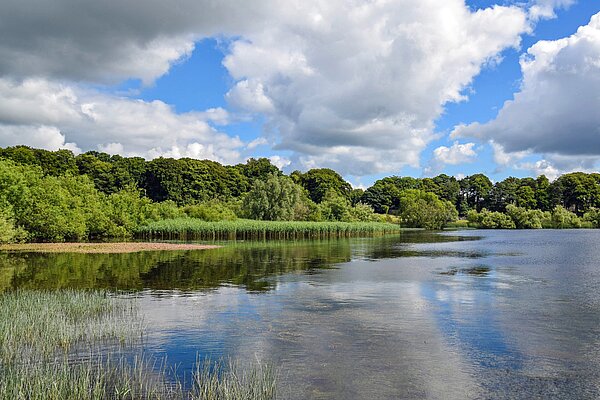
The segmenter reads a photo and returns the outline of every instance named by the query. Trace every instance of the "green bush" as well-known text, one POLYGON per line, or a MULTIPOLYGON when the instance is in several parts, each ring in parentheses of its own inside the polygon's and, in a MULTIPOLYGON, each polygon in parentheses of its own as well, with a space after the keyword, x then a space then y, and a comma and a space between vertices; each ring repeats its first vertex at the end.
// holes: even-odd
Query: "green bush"
POLYGON ((237 219, 236 214, 224 204, 218 201, 212 201, 188 206, 187 205, 184 209, 185 214, 190 217, 200 219, 204 221, 232 221, 237 219))
POLYGON ((26 240, 28 236, 27 232, 21 228, 15 227, 13 219, 11 213, 4 209, 0 208, 0 243, 11 243, 20 242, 26 240))
POLYGON ((596 228, 600 228, 600 209, 596 208, 592 208, 587 212, 585 213, 583 217, 584 221, 590 224, 590 227, 596 228))
POLYGON ((569 211, 561 206, 557 206, 552 210, 551 217, 551 223, 552 227, 556 229, 577 228, 582 228, 582 222, 580 218, 574 213, 569 211))
POLYGON ((506 213, 513 221, 517 229, 542 229, 542 222, 544 219, 544 213, 539 210, 530 210, 523 207, 518 207, 514 205, 508 205, 506 208, 506 213))
POLYGON ((471 226, 484 229, 515 229, 516 227, 514 222, 508 215, 498 212, 491 212, 484 208, 479 213, 475 210, 470 210, 467 214, 467 219, 471 226))

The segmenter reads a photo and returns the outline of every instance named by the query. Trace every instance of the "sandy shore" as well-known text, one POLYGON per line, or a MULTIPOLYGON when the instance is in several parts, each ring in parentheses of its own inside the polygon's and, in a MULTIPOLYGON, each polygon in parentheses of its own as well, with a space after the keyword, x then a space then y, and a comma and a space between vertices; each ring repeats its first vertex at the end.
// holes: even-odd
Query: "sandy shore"
POLYGON ((213 249, 221 246, 212 245, 190 244, 160 243, 153 242, 122 242, 118 243, 36 243, 0 245, 0 251, 14 251, 33 252, 56 253, 96 253, 100 254, 117 253, 130 253, 146 251, 173 251, 200 250, 213 249))

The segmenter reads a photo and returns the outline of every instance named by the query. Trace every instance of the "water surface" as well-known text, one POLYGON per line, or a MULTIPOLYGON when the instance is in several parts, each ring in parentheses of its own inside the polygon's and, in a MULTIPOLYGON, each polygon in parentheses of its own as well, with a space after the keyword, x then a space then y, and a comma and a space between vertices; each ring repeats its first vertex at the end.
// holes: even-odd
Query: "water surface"
POLYGON ((280 392, 284 398, 302 399, 399 398, 600 398, 600 259, 600 230, 539 231, 463 231, 438 234, 415 232, 381 238, 288 242, 262 242, 230 243, 217 250, 106 255, 98 254, 0 254, 0 288, 103 288, 132 291, 143 310, 150 331, 144 349, 155 356, 167 355, 169 362, 180 365, 177 372, 185 376, 198 357, 231 357, 244 361, 272 362, 280 369, 280 392))

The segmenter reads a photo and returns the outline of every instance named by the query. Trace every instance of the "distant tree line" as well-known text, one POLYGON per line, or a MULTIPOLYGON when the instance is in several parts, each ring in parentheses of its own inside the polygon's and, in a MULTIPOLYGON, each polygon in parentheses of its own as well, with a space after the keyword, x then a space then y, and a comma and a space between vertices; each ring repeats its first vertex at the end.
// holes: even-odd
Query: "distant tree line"
POLYGON ((306 172, 294 171, 288 177, 266 158, 250 159, 245 163, 231 166, 208 160, 160 158, 148 161, 139 157, 125 157, 93 151, 77 155, 67 150, 50 151, 21 146, 0 148, 0 242, 26 237, 33 240, 73 240, 131 235, 135 227, 148 221, 166 218, 189 217, 213 220, 244 218, 271 220, 356 221, 379 221, 396 222, 411 226, 438 229, 460 218, 471 226, 489 228, 596 227, 600 225, 600 174, 572 173, 564 175, 551 182, 543 175, 536 178, 510 178, 494 183, 482 173, 459 179, 443 174, 430 178, 418 178, 391 176, 379 180, 366 190, 355 189, 332 169, 312 169, 306 172))

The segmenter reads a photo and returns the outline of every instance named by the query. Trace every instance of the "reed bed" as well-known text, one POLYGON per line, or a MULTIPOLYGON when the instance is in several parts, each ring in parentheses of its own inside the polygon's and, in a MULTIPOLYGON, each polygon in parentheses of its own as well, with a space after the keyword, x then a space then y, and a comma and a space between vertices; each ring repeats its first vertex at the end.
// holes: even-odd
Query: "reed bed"
POLYGON ((103 344, 127 344, 139 339, 143 331, 143 323, 133 299, 119 299, 104 292, 65 290, 63 291, 25 291, 7 292, 0 295, 0 363, 16 362, 29 363, 42 361, 69 353, 76 348, 85 349, 103 344))
POLYGON ((152 361, 132 351, 145 330, 134 298, 118 298, 105 292, 65 290, 61 291, 19 291, 0 294, 0 400, 48 399, 53 400, 103 399, 232 400, 236 399, 260 400, 275 399, 275 374, 269 366, 259 365, 241 366, 235 363, 198 363, 192 377, 191 387, 184 388, 184 384, 171 376, 165 362, 152 361))
POLYGON ((272 240, 331 238, 373 236, 400 232, 400 227, 394 224, 373 222, 316 222, 294 221, 267 221, 245 220, 210 222, 192 218, 180 218, 156 221, 139 228, 136 233, 137 237, 145 239, 178 240, 248 240, 265 239, 272 240))
POLYGON ((145 358, 140 357, 130 361, 122 357, 99 357, 76 363, 70 363, 63 360, 58 362, 27 365, 11 364, 0 370, 0 400, 24 400, 37 399, 60 400, 77 400, 84 399, 97 400, 116 399, 139 400, 268 400, 276 399, 276 375, 272 367, 258 364, 244 367, 234 362, 199 362, 192 376, 191 388, 185 388, 181 381, 168 379, 168 369, 163 365, 159 366, 145 358))

